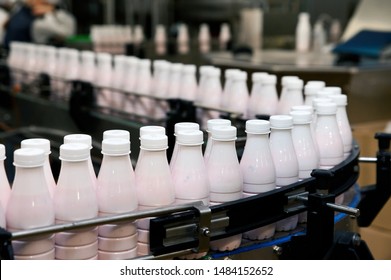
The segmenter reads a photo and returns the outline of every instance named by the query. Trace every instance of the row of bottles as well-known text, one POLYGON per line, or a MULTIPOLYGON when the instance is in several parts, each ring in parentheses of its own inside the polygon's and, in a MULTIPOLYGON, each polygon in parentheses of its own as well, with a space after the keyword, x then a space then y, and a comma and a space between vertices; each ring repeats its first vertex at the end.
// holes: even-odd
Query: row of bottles
MULTIPOLYGON (((294 106, 289 115, 272 115, 269 120, 250 120, 246 122, 247 137, 243 155, 239 163, 235 147, 237 130, 229 120, 215 119, 208 121, 208 138, 205 152, 201 153, 204 136, 197 123, 178 123, 175 127, 176 144, 170 165, 166 155, 168 142, 164 127, 146 126, 140 129, 140 153, 134 170, 130 160, 130 136, 128 131, 106 131, 103 136, 102 147, 103 158, 98 176, 94 174, 90 153, 92 138, 87 134, 66 135, 60 149, 61 170, 56 184, 49 165, 50 143, 47 139, 29 139, 22 141, 21 148, 14 152, 15 178, 11 190, 6 178, 3 163, 1 167, 1 203, 6 219, 0 218, 1 225, 12 231, 24 230, 39 227, 72 222, 140 210, 145 210, 202 200, 207 205, 216 205, 280 188, 309 177, 312 170, 316 168, 329 169, 340 163, 350 154, 352 141, 349 135, 350 128, 346 113, 346 95, 331 95, 327 98, 314 100, 315 114, 310 106, 294 106)), ((75 230, 13 242, 16 259, 128 259, 136 256, 149 254, 149 219, 142 219, 135 222, 123 222, 85 229, 75 230)), ((275 231, 288 231, 294 229, 298 222, 305 222, 307 217, 303 214, 293 216, 273 224, 243 234, 246 238, 260 240, 272 237, 275 231)), ((241 245, 242 234, 211 242, 211 249, 223 251, 236 249, 241 245)), ((4 162, 5 148, 0 145, 0 157, 4 162)))

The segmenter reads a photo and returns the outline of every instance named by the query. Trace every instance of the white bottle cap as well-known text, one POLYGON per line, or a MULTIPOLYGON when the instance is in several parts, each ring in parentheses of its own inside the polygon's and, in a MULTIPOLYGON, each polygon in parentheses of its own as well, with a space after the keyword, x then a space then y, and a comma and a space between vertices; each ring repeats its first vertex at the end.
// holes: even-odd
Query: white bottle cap
POLYGON ((336 106, 343 107, 348 105, 347 96, 342 94, 340 95, 336 95, 330 96, 331 100, 335 103, 338 105, 336 106))
POLYGON ((233 77, 234 74, 241 71, 240 69, 226 69, 224 73, 225 79, 229 79, 233 77))
POLYGON ((207 121, 207 132, 212 132, 213 128, 217 126, 231 126, 231 121, 226 119, 212 119, 207 121))
POLYGON ((51 152, 50 141, 47 139, 38 138, 34 138, 32 139, 27 139, 22 141, 21 144, 21 148, 33 148, 42 149, 46 155, 49 155, 51 152))
POLYGON ((84 134, 69 134, 71 135, 66 135, 64 138, 64 144, 73 143, 82 143, 88 145, 92 150, 92 138, 90 135, 84 134))
POLYGON ((141 142, 141 149, 155 151, 168 149, 168 138, 166 135, 156 134, 146 134, 148 135, 144 135, 140 138, 141 142))
POLYGON ((162 64, 163 65, 166 61, 165 60, 157 59, 158 60, 154 60, 152 63, 154 69, 160 68, 162 64))
POLYGON ((146 68, 150 68, 151 66, 151 60, 149 59, 140 59, 139 62, 140 67, 146 68))
POLYGON ((130 141, 126 139, 120 138, 112 138, 108 139, 104 139, 102 142, 102 153, 103 155, 116 156, 121 156, 126 155, 130 153, 130 141))
POLYGON ((184 65, 183 68, 183 72, 187 74, 195 74, 196 72, 196 66, 194 65, 184 65))
POLYGON ((86 144, 82 143, 67 143, 60 146, 60 160, 72 162, 76 162, 81 161, 88 160, 90 156, 90 146, 86 144))
POLYGON ((313 118, 312 112, 304 111, 293 111, 289 114, 292 116, 293 120, 293 124, 307 124, 312 122, 312 116, 313 118))
POLYGON ((200 128, 199 124, 198 123, 188 122, 183 122, 179 123, 176 123, 174 127, 174 132, 176 136, 180 131, 190 130, 194 131, 195 130, 199 130, 200 128))
POLYGON ((275 116, 271 116, 270 119, 271 128, 276 129, 291 129, 293 125, 293 120, 292 116, 286 115, 273 115, 275 116))
POLYGON ((45 153, 42 149, 30 148, 23 148, 16 150, 14 153, 14 166, 19 167, 31 168, 41 166, 44 164, 46 157, 45 153))
POLYGON ((270 75, 266 72, 256 72, 252 74, 252 81, 253 83, 262 81, 262 77, 270 75))
POLYGON ((104 131, 103 136, 103 140, 108 139, 112 139, 114 138, 119 139, 117 138, 124 139, 130 141, 130 135, 129 131, 123 130, 119 130, 120 129, 116 130, 110 130, 104 131))
POLYGON ((265 120, 250 120, 246 121, 246 133, 251 134, 266 134, 270 133, 270 122, 265 120))
POLYGON ((210 70, 215 68, 214 66, 206 65, 202 66, 200 66, 199 69, 200 75, 206 75, 210 70))
POLYGON ((291 112, 296 111, 305 111, 310 112, 312 113, 314 109, 313 108, 312 106, 306 105, 298 105, 296 106, 292 106, 291 108, 291 112))
POLYGON ((235 73, 232 78, 233 80, 238 81, 247 81, 247 72, 241 71, 236 73, 235 73))
POLYGON ((220 78, 221 74, 221 69, 217 68, 213 68, 213 69, 208 70, 206 74, 208 75, 206 76, 212 77, 216 77, 220 78))
POLYGON ((317 109, 318 104, 323 103, 333 102, 332 101, 332 99, 330 98, 316 98, 312 100, 313 104, 313 107, 316 111, 317 109))
POLYGON ((213 140, 224 141, 232 141, 236 140, 237 136, 237 128, 233 126, 217 126, 212 128, 212 138, 213 140))
POLYGON ((0 144, 0 160, 4 160, 6 159, 5 146, 2 144, 0 144))
POLYGON ((171 71, 174 72, 178 72, 182 71, 183 67, 183 64, 181 63, 172 63, 171 66, 171 71))
POLYGON ((166 135, 166 129, 164 127, 160 126, 144 126, 140 128, 140 138, 144 136, 145 135, 151 134, 155 134, 166 135))
POLYGON ((315 84, 310 84, 306 83, 308 84, 304 87, 304 94, 307 96, 316 96, 318 92, 324 88, 319 85, 315 84))
POLYGON ((117 64, 121 64, 125 61, 126 57, 125 55, 115 55, 114 58, 114 62, 117 66, 117 64))
POLYGON ((185 145, 202 145, 203 143, 203 135, 202 131, 198 130, 186 130, 182 131, 179 131, 176 137, 178 144, 185 145))
POLYGON ((316 96, 318 98, 328 98, 334 95, 336 95, 336 93, 335 92, 331 90, 328 90, 325 88, 318 90, 316 96))
POLYGON ((309 81, 306 83, 306 87, 308 84, 308 86, 312 86, 320 88, 324 88, 326 85, 327 84, 323 81, 313 80, 309 81))
POLYGON ((95 59, 95 53, 91 51, 88 51, 84 50, 86 51, 81 51, 81 57, 83 61, 90 61, 95 59))
POLYGON ((320 115, 331 115, 336 114, 337 110, 337 106, 335 103, 331 102, 324 102, 326 103, 321 103, 317 104, 317 114, 320 115))
POLYGON ((299 77, 297 76, 283 76, 281 79, 281 84, 284 88, 286 85, 287 81, 291 80, 292 79, 299 79, 299 77))
POLYGON ((112 56, 112 55, 108 53, 97 53, 97 55, 96 56, 99 63, 105 63, 110 62, 111 64, 112 56))
POLYGON ((304 84, 303 80, 299 79, 290 79, 286 81, 285 86, 289 89, 295 89, 302 90, 304 85, 304 84))
POLYGON ((342 94, 342 90, 341 87, 331 86, 327 86, 329 87, 325 87, 324 90, 332 92, 334 95, 338 95, 342 94))
POLYGON ((275 75, 266 75, 268 76, 263 76, 261 79, 263 84, 270 85, 276 85, 277 81, 277 76, 275 75))

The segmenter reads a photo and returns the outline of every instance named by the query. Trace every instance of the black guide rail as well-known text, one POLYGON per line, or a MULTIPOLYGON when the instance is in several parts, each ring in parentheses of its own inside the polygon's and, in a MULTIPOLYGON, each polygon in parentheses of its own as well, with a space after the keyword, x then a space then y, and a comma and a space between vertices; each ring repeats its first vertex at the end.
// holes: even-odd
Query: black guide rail
POLYGON ((362 210, 362 214, 358 220, 358 225, 361 227, 366 227, 370 226, 372 222, 380 211, 388 201, 391 195, 391 153, 390 148, 391 138, 391 134, 387 133, 378 133, 374 136, 378 141, 378 149, 376 160, 376 184, 363 188, 361 192, 362 198, 358 206, 362 210))
MULTIPOLYGON (((359 213, 333 203, 336 196, 348 190, 357 180, 359 173, 358 165, 359 149, 356 144, 349 157, 343 162, 327 172, 320 170, 313 170, 313 177, 267 193, 211 207, 211 223, 208 234, 211 241, 231 236, 273 223, 310 209, 307 199, 302 198, 327 192, 330 197, 328 201, 328 207, 332 213, 340 207, 345 211, 354 215, 359 215, 359 213)), ((150 248, 152 253, 157 256, 191 248, 198 248, 199 240, 199 224, 200 216, 198 212, 188 211, 169 216, 153 219, 150 223, 150 248)))

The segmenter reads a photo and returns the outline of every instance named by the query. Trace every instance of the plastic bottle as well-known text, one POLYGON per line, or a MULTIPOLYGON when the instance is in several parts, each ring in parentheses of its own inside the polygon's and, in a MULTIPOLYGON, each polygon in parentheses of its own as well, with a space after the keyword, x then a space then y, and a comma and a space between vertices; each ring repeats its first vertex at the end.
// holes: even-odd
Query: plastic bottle
POLYGON ((124 109, 124 94, 120 91, 123 89, 122 86, 124 82, 124 79, 128 79, 125 71, 126 69, 126 56, 124 55, 117 55, 115 56, 114 57, 114 65, 112 81, 112 85, 111 85, 113 89, 117 89, 112 91, 113 106, 113 110, 114 109, 121 111, 124 109))
MULTIPOLYGON (((88 219, 96 218, 98 215, 98 204, 93 181, 89 171, 90 146, 82 143, 73 143, 69 144, 64 144, 60 146, 60 159, 62 162, 57 186, 54 197, 55 212, 57 224, 68 223, 88 219)), ((77 260, 88 259, 96 257, 98 253, 98 227, 84 228, 79 230, 56 233, 56 259, 69 260, 77 260)))
POLYGON ((264 115, 268 116, 275 115, 277 111, 279 101, 276 87, 277 79, 276 75, 266 75, 259 73, 254 73, 253 80, 253 88, 250 99, 249 104, 249 117, 254 118, 258 115, 264 115), (251 100, 253 98, 256 100, 251 100))
POLYGON ((183 24, 180 24, 178 27, 177 46, 179 55, 180 54, 186 54, 188 53, 190 49, 189 44, 189 35, 187 25, 183 24))
MULTIPOLYGON (((136 91, 136 87, 139 73, 139 59, 136 57, 127 57, 126 60, 125 65, 126 79, 124 79, 123 89, 127 92, 129 93, 133 93, 136 91)), ((130 94, 125 96, 124 105, 124 111, 127 113, 135 113, 135 107, 134 105, 136 97, 130 94)))
POLYGON ((301 12, 298 18, 298 22, 296 28, 296 51, 302 53, 304 53, 309 52, 311 43, 311 31, 310 16, 309 14, 305 12, 301 12))
POLYGON ((179 147, 177 157, 172 167, 172 174, 175 190, 176 204, 188 203, 196 201, 202 201, 205 205, 209 205, 209 183, 205 163, 202 155, 203 133, 199 130, 181 130, 177 132, 177 144, 179 147))
POLYGON ((46 180, 49 187, 49 192, 52 198, 54 196, 55 186, 56 188, 56 183, 51 168, 49 156, 51 153, 50 141, 47 139, 35 138, 33 139, 27 139, 22 141, 21 144, 21 148, 33 148, 42 149, 44 152, 46 156, 44 166, 44 171, 46 180))
POLYGON ((317 104, 317 120, 315 134, 316 132, 316 139, 318 143, 320 155, 320 168, 325 169, 329 169, 342 162, 344 157, 344 148, 342 138, 339 129, 336 116, 337 110, 337 105, 334 103, 328 103, 326 102, 317 104))
POLYGON ((0 204, 3 208, 4 214, 6 209, 11 192, 11 190, 7 175, 5 169, 4 162, 6 158, 5 146, 2 144, 0 144, 0 204))
POLYGON ((308 105, 311 106, 313 105, 312 100, 317 97, 317 93, 325 87, 325 82, 321 81, 308 81, 304 88, 304 94, 305 98, 304 105, 308 105))
POLYGON ((80 76, 81 80, 86 82, 93 83, 95 78, 95 53, 91 51, 81 51, 81 65, 80 76))
POLYGON ((281 97, 279 107, 279 114, 289 114, 290 111, 292 106, 299 106, 304 104, 303 89, 303 80, 299 79, 288 79, 285 84, 285 95, 281 97))
POLYGON ((240 69, 226 69, 224 73, 225 82, 224 83, 222 98, 221 103, 221 108, 227 110, 228 108, 228 103, 231 98, 231 94, 232 94, 231 90, 232 86, 232 79, 235 73, 237 73, 241 71, 240 69))
MULTIPOLYGON (((126 213, 136 210, 138 207, 136 184, 134 171, 129 157, 130 149, 130 141, 122 138, 110 138, 102 141, 102 150, 103 158, 98 177, 97 197, 100 216, 107 216, 126 213)), ((99 226, 99 232, 98 243, 99 247, 98 256, 99 259, 129 259, 137 256, 137 228, 135 222, 124 222, 99 226)))
POLYGON ((182 76, 183 63, 173 63, 171 66, 170 70, 169 83, 167 93, 167 97, 171 99, 175 99, 179 98, 180 94, 180 88, 182 76))
POLYGON ((228 48, 228 44, 231 39, 231 33, 229 25, 227 23, 223 23, 220 28, 219 39, 219 44, 220 50, 227 50, 228 48))
POLYGON ((213 145, 212 132, 213 128, 219 126, 231 126, 231 121, 227 119, 212 119, 207 121, 207 128, 206 132, 208 133, 208 137, 206 146, 204 154, 204 158, 206 164, 207 163, 209 159, 211 150, 213 145))
POLYGON ((206 79, 203 89, 203 99, 201 102, 202 105, 206 107, 213 108, 220 108, 221 101, 222 95, 222 87, 220 79, 221 74, 221 70, 217 68, 206 68, 208 69, 205 74, 207 76, 206 79))
POLYGON ((204 23, 205 24, 201 24, 198 37, 199 49, 200 52, 203 53, 207 53, 210 51, 211 47, 211 36, 210 34, 209 25, 204 23))
POLYGON ((160 60, 156 61, 155 59, 153 66, 154 64, 153 81, 153 86, 151 92, 152 95, 158 97, 167 97, 168 95, 168 88, 170 79, 170 75, 171 63, 167 61, 160 60))
POLYGON ((205 94, 204 95, 205 90, 205 86, 207 79, 208 73, 211 69, 215 69, 214 68, 213 66, 205 65, 199 67, 199 72, 200 76, 199 85, 196 97, 196 103, 200 105, 203 105, 203 102, 205 94))
MULTIPOLYGON (((92 138, 90 135, 84 134, 71 134, 64 136, 64 144, 75 143, 80 143, 88 145, 90 150, 93 148, 92 145, 92 138)), ((95 189, 96 189, 97 183, 96 173, 95 172, 92 161, 91 156, 89 156, 88 161, 88 166, 90 175, 93 182, 94 188, 95 189)))
MULTIPOLYGON (((276 177, 273 159, 269 145, 270 123, 269 121, 261 120, 248 120, 246 123, 246 129, 247 137, 243 155, 240 162, 240 166, 243 174, 244 182, 243 193, 244 197, 249 197, 261 193, 263 193, 274 190, 276 187, 275 181, 276 177)), ((275 223, 244 233, 244 237, 253 240, 260 240, 269 238, 273 236, 275 232, 275 223)))
MULTIPOLYGON (((206 164, 210 187, 210 199, 211 205, 217 205, 222 203, 236 200, 242 198, 243 194, 243 176, 236 152, 235 143, 237 135, 237 131, 236 127, 230 126, 218 126, 213 128, 212 133, 213 145, 209 159, 206 164)), ((211 242, 210 246, 212 250, 222 251, 233 250, 240 246, 242 234, 236 235, 211 242)))
POLYGON ((352 131, 347 113, 346 108, 347 104, 348 104, 347 100, 347 96, 342 94, 340 95, 334 95, 329 98, 331 98, 333 102, 337 104, 337 112, 336 116, 339 129, 342 139, 344 147, 344 159, 346 159, 350 154, 352 150, 352 146, 353 140, 352 131))
MULTIPOLYGON (((136 182, 139 204, 139 210, 147 210, 167 206, 173 204, 175 201, 175 191, 169 165, 167 160, 166 153, 168 142, 168 136, 156 134, 149 134, 141 136, 141 146, 142 154, 137 163, 135 171, 136 178, 136 182)), ((138 232, 138 255, 149 255, 149 219, 137 220, 138 232)))
POLYGON ((135 25, 134 28, 133 40, 134 44, 138 47, 143 43, 145 37, 143 27, 140 25, 135 25))
MULTIPOLYGON (((299 166, 292 138, 293 117, 286 115, 275 115, 270 117, 271 128, 270 145, 276 172, 276 184, 277 188, 281 188, 290 184, 297 182, 299 178, 299 166)), ((276 223, 276 231, 288 231, 296 228, 298 221, 298 215, 294 215, 276 223)))
POLYGON ((198 88, 196 76, 196 70, 197 70, 195 65, 184 65, 182 69, 182 79, 180 85, 179 94, 180 99, 188 101, 195 101, 196 96, 198 88))
POLYGON ((96 99, 98 105, 104 108, 111 108, 113 100, 112 99, 112 92, 106 87, 111 87, 112 73, 112 55, 108 53, 97 53, 96 58, 97 56, 97 70, 95 80, 95 85, 102 87, 98 92, 96 99))
POLYGON ((231 95, 227 105, 228 110, 232 112, 236 112, 242 114, 245 119, 247 117, 247 113, 249 98, 249 93, 247 85, 247 73, 243 71, 233 74, 232 80, 231 95))
MULTIPOLYGON (((289 106, 285 105, 286 102, 285 101, 287 98, 287 88, 286 86, 289 81, 299 79, 299 77, 295 76, 283 76, 281 79, 281 89, 278 106, 277 109, 277 114, 284 114, 284 112, 288 109, 285 109, 289 106)), ((289 109, 290 111, 290 108, 289 109)))
MULTIPOLYGON (((14 164, 16 168, 16 173, 6 211, 6 222, 8 231, 14 232, 15 231, 25 230, 53 225, 55 220, 55 215, 52 201, 43 168, 46 156, 43 150, 37 149, 24 148, 14 151, 14 164)), ((50 234, 22 240, 16 240, 12 241, 15 259, 45 260, 54 259, 55 250, 54 247, 54 235, 50 234)))
MULTIPOLYGON (((200 127, 198 123, 188 122, 183 122, 175 124, 174 129, 174 136, 177 137, 178 133, 181 131, 189 131, 187 130, 193 131, 197 131, 201 128, 200 127)), ((172 155, 170 164, 170 168, 172 171, 175 164, 179 150, 180 150, 180 146, 176 140, 172 155)))
POLYGON ((155 47, 155 51, 157 55, 165 55, 167 51, 166 42, 167 44, 167 39, 166 30, 164 25, 159 24, 156 27, 154 39, 155 47))

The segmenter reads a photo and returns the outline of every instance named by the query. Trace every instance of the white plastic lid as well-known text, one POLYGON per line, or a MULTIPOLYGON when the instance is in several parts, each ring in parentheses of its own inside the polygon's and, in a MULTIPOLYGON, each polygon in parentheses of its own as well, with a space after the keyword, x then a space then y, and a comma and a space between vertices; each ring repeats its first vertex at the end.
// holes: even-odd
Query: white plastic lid
POLYGON ((347 96, 343 94, 339 95, 336 95, 330 96, 331 99, 335 104, 336 102, 337 106, 342 107, 349 105, 348 104, 347 96))
POLYGON ((309 85, 307 86, 312 86, 320 88, 324 88, 326 85, 327 84, 323 81, 317 80, 310 80, 312 81, 308 81, 306 84, 306 86, 309 85))
POLYGON ((130 132, 125 130, 121 130, 117 129, 118 130, 110 130, 104 131, 103 136, 103 140, 107 139, 118 138, 124 139, 130 141, 130 132))
POLYGON ((236 140, 237 136, 237 128, 233 126, 214 126, 212 130, 212 138, 213 140, 224 141, 232 141, 236 140))
POLYGON ((116 55, 115 54, 114 59, 115 64, 120 64, 124 62, 126 58, 126 56, 124 55, 116 55))
POLYGON ((317 109, 318 104, 323 103, 333 102, 332 101, 332 99, 328 97, 329 98, 314 98, 312 102, 313 102, 313 107, 316 111, 317 109))
POLYGON ((184 65, 181 63, 172 63, 171 66, 171 71, 175 72, 179 72, 182 71, 184 65))
POLYGON ((82 143, 67 143, 60 146, 60 160, 74 162, 88 160, 90 156, 90 148, 91 147, 86 144, 82 143))
POLYGON ((324 102, 326 103, 321 103, 317 104, 317 114, 320 115, 331 115, 336 114, 337 110, 337 104, 336 104, 333 102, 324 102))
POLYGON ((310 112, 312 113, 314 109, 313 108, 312 106, 306 105, 295 105, 297 106, 292 106, 291 108, 291 112, 296 111, 305 111, 310 112))
POLYGON ((283 76, 281 79, 281 84, 283 87, 286 86, 287 81, 294 79, 299 79, 299 77, 297 76, 283 76))
POLYGON ((22 149, 17 149, 14 153, 14 164, 16 167, 20 167, 31 168, 41 166, 44 164, 46 157, 45 153, 42 149, 32 148, 20 148, 22 149))
POLYGON ((139 65, 144 68, 144 67, 147 68, 151 67, 151 60, 149 59, 140 59, 139 61, 139 65))
POLYGON ((288 115, 274 115, 270 117, 270 120, 271 128, 280 129, 291 129, 293 125, 293 120, 292 116, 288 115))
POLYGON ((49 155, 51 152, 50 141, 47 139, 38 138, 34 138, 32 139, 27 139, 22 141, 21 144, 21 148, 33 148, 42 149, 46 155, 49 155))
POLYGON ((324 90, 328 91, 333 92, 334 95, 338 95, 342 94, 342 90, 341 87, 331 86, 327 86, 329 87, 325 87, 324 90))
POLYGON ((285 86, 289 89, 297 89, 302 90, 304 85, 304 84, 303 80, 299 79, 288 79, 285 84, 285 86))
POLYGON ((140 138, 144 136, 145 135, 152 134, 156 134, 165 135, 166 133, 166 129, 164 127, 160 126, 144 126, 140 128, 140 138))
POLYGON ((176 123, 174 127, 174 131, 176 136, 179 133, 177 132, 188 130, 199 130, 200 128, 200 127, 198 123, 188 122, 183 122, 179 123, 176 123))
POLYGON ((184 131, 179 131, 176 137, 178 144, 185 145, 202 145, 203 143, 203 135, 202 131, 198 130, 194 130, 188 131, 190 130, 186 130, 184 131))
POLYGON ((111 138, 107 139, 102 140, 102 155, 119 156, 126 155, 130 153, 130 141, 125 139, 117 138, 111 138))
POLYGON ((4 160, 6 159, 5 146, 2 144, 0 144, 0 160, 4 160))
POLYGON ((308 82, 306 86, 305 84, 304 90, 304 94, 307 96, 316 96, 318 92, 324 88, 319 85, 315 84, 308 84, 308 82))
POLYGON ((207 121, 207 132, 211 132, 212 131, 214 127, 219 126, 231 126, 231 121, 226 119, 212 119, 207 121))
POLYGON ((206 74, 211 77, 220 77, 221 75, 221 69, 217 68, 213 68, 213 69, 208 70, 206 74))
POLYGON ((226 69, 224 73, 226 79, 228 79, 232 78, 232 76, 236 73, 242 71, 239 69, 226 69))
POLYGON ((259 82, 262 81, 262 77, 270 75, 266 72, 256 72, 252 74, 252 80, 255 84, 255 82, 259 82))
POLYGON ((83 61, 86 60, 93 60, 95 57, 95 53, 91 51, 88 51, 84 50, 86 51, 81 51, 81 56, 83 61))
POLYGON ((163 65, 166 61, 165 60, 157 59, 158 60, 154 60, 152 63, 154 69, 160 68, 162 64, 163 65))
POLYGON ((73 143, 80 143, 88 145, 90 148, 91 150, 92 148, 92 138, 90 135, 84 134, 69 134, 71 135, 66 135, 64 138, 64 144, 73 143))
POLYGON ((312 112, 304 111, 293 111, 289 114, 292 116, 293 120, 293 124, 307 124, 312 122, 312 116, 313 118, 312 112))
POLYGON ((266 75, 268 76, 263 76, 261 79, 261 80, 263 84, 272 85, 276 85, 277 81, 277 76, 275 75, 266 75))
POLYGON ((199 69, 200 74, 202 75, 206 75, 209 70, 210 72, 210 70, 215 68, 214 66, 206 65, 202 66, 200 66, 199 69))
POLYGON ((184 65, 183 68, 183 72, 187 74, 195 74, 196 72, 196 66, 194 65, 184 65))
POLYGON ((69 49, 68 51, 68 55, 69 57, 78 59, 79 57, 79 51, 75 49, 69 49))
POLYGON ((96 56, 98 61, 103 63, 107 62, 111 62, 112 58, 112 55, 108 53, 97 53, 97 55, 96 56))
POLYGON ((144 135, 140 138, 141 142, 141 149, 150 150, 164 150, 168 148, 168 138, 166 135, 156 134, 146 134, 148 135, 144 135))
POLYGON ((321 89, 319 89, 316 94, 316 97, 319 98, 328 98, 334 95, 336 95, 335 91, 329 90, 328 90, 325 88, 321 89))
POLYGON ((246 121, 246 133, 251 134, 266 134, 270 133, 270 122, 265 120, 250 120, 246 121))
POLYGON ((242 81, 246 81, 247 79, 247 72, 241 71, 236 73, 232 76, 232 79, 238 81, 236 80, 242 81))

